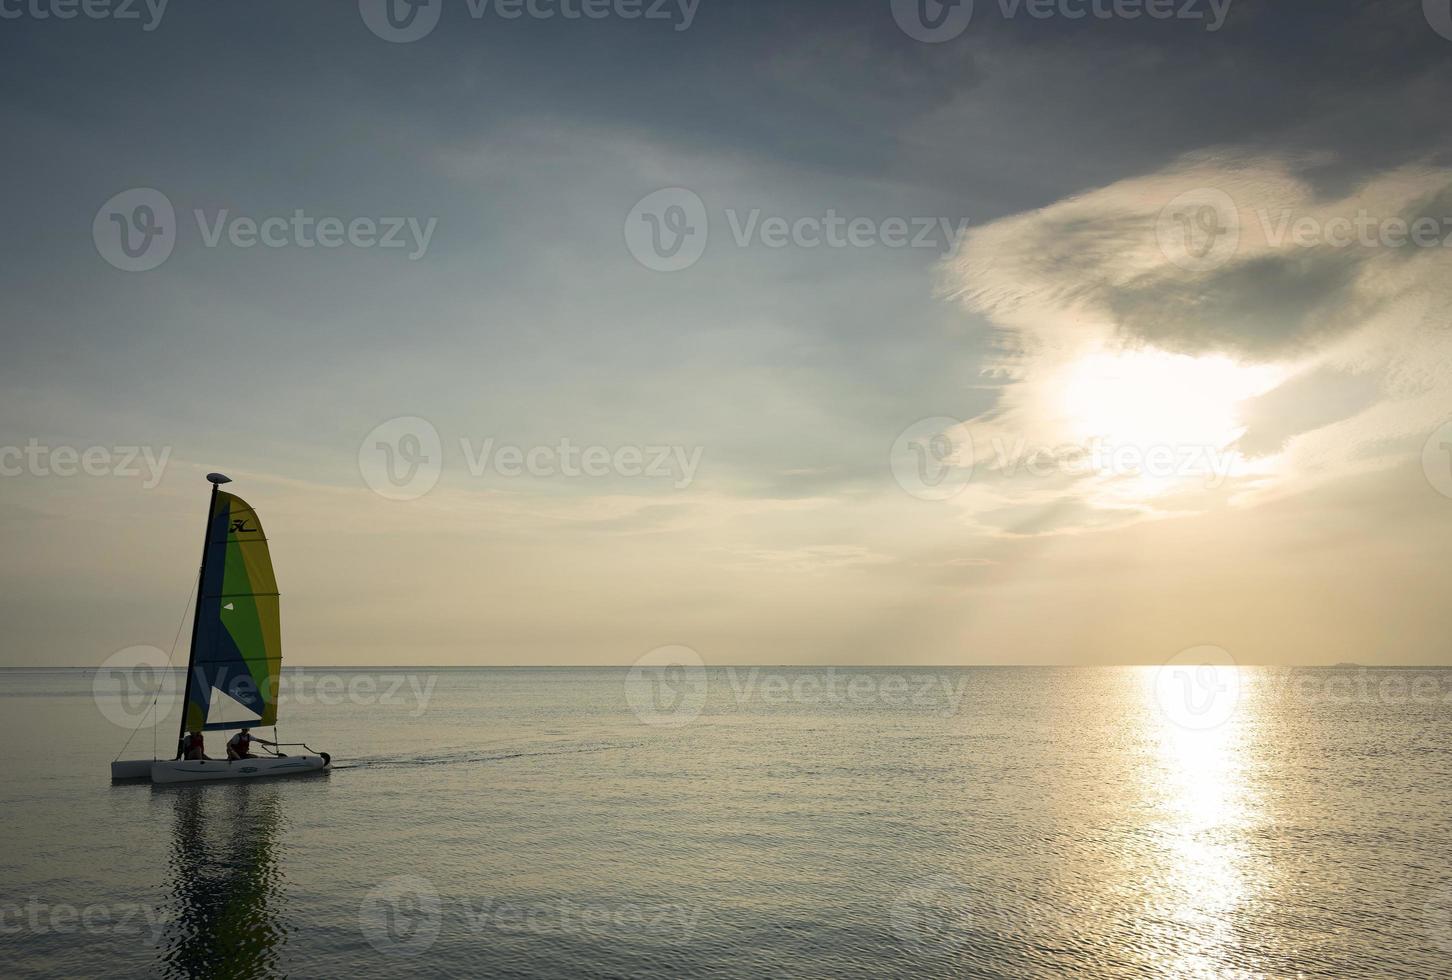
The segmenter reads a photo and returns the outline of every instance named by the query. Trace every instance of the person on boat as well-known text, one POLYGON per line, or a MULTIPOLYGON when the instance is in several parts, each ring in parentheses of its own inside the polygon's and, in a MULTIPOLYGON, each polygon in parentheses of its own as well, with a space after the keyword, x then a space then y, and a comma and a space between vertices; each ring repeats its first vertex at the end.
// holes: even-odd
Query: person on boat
POLYGON ((253 758, 250 752, 251 743, 255 742, 276 748, 278 743, 255 737, 250 735, 250 729, 243 728, 227 742, 227 755, 229 760, 253 758))
POLYGON ((209 757, 205 754, 204 741, 202 731, 194 730, 182 739, 182 757, 186 760, 192 761, 209 760, 209 757))

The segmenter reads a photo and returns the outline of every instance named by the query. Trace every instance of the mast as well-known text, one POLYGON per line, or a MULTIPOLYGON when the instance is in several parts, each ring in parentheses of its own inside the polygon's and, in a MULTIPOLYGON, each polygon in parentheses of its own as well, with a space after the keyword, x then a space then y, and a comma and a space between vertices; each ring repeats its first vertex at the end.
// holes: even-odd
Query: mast
POLYGON ((189 652, 178 737, 176 758, 180 759, 183 753, 183 740, 185 736, 193 681, 195 657, 203 598, 210 531, 219 484, 232 482, 229 477, 219 473, 208 473, 207 478, 211 485, 211 491, 207 513, 202 556, 189 652))

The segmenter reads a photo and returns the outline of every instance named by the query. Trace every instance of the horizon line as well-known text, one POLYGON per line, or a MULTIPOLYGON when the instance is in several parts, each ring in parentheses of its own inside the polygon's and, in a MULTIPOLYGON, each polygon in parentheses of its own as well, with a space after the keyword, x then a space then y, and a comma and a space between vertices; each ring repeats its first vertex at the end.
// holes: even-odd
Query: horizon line
MULTIPOLYGON (((743 668, 844 669, 1078 669, 1167 666, 1166 662, 1068 663, 970 663, 948 664, 914 663, 893 664, 883 663, 782 663, 704 663, 703 669, 743 668)), ((315 664, 283 665, 282 670, 323 669, 364 670, 395 669, 428 670, 469 670, 584 669, 625 670, 633 668, 635 664, 601 664, 579 663, 545 664, 393 664, 315 664)), ((1339 661, 1332 663, 1284 663, 1250 662, 1227 665, 1237 667, 1253 667, 1403 669, 1452 669, 1452 663, 1364 663, 1352 661, 1339 661)), ((90 664, 74 665, 0 664, 0 670, 60 671, 102 669, 104 665, 90 664)), ((185 670, 185 664, 169 665, 164 670, 185 670)))

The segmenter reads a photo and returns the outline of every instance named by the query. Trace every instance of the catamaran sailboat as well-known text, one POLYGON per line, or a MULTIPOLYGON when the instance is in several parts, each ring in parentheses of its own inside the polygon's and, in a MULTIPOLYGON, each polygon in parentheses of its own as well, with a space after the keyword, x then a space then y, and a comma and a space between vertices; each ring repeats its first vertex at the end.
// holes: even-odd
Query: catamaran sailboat
POLYGON ((210 473, 211 499, 205 537, 176 758, 112 762, 112 779, 150 778, 153 784, 286 775, 326 770, 332 762, 327 752, 240 759, 183 760, 181 742, 188 732, 224 731, 276 726, 281 652, 279 597, 266 537, 256 513, 242 498, 218 488, 232 480, 220 473, 210 473), (221 720, 216 715, 232 714, 238 709, 251 717, 221 720))

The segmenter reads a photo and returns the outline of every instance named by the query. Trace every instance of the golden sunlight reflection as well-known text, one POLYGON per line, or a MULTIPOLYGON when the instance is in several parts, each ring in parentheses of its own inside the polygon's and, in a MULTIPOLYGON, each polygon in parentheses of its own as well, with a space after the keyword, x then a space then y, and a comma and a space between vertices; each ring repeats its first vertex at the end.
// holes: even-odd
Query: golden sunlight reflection
POLYGON ((1151 754, 1141 772, 1143 797, 1156 809, 1159 845, 1146 883, 1145 921, 1163 923, 1164 934, 1155 946, 1162 960, 1154 965, 1159 976, 1218 978, 1244 966, 1256 953, 1239 947, 1232 927, 1257 887, 1245 842, 1256 808, 1247 787, 1247 764, 1255 749, 1250 704, 1241 696, 1244 678, 1238 666, 1211 663, 1191 666, 1169 665, 1144 672, 1145 740, 1151 754))

